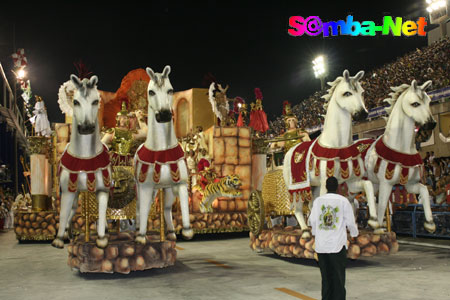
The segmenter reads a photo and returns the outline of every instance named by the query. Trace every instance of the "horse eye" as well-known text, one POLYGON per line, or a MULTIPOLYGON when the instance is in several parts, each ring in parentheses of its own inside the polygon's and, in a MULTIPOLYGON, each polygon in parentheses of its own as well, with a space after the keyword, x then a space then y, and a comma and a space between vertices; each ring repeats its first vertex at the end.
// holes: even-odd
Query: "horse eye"
POLYGON ((352 95, 352 93, 347 91, 347 92, 344 93, 343 96, 348 97, 352 95))
POLYGON ((154 96, 155 94, 155 92, 151 90, 149 90, 148 94, 149 92, 149 96, 154 96))
POLYGON ((99 104, 99 100, 94 100, 92 103, 93 107, 95 105, 97 105, 99 104))
POLYGON ((79 106, 80 104, 78 100, 73 100, 73 103, 75 106, 79 106))
POLYGON ((166 92, 170 95, 173 95, 173 91, 174 93, 173 89, 170 89, 166 92))
POLYGON ((415 102, 411 104, 413 107, 417 107, 421 105, 419 104, 421 103, 415 102))

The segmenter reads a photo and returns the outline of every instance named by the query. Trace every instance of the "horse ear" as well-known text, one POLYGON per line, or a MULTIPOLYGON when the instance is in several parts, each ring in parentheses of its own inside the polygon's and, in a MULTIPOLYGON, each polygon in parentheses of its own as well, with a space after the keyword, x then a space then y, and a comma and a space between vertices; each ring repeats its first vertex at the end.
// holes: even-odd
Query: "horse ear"
POLYGON ((360 71, 356 74, 354 78, 355 78, 356 81, 358 81, 363 77, 365 72, 362 70, 360 71))
POLYGON ((411 84, 411 87, 415 90, 417 90, 417 84, 416 80, 413 80, 411 84))
POLYGON ((80 80, 76 75, 72 74, 71 73, 70 78, 72 82, 75 86, 77 89, 81 87, 82 84, 80 80))
POLYGON ((156 78, 155 74, 153 70, 151 68, 147 67, 146 70, 146 71, 149 76, 151 80, 156 82, 155 78, 156 78))
POLYGON ((171 71, 171 67, 168 65, 166 65, 163 71, 162 77, 165 78, 167 78, 171 71))
POLYGON ((95 75, 91 77, 89 81, 88 85, 90 88, 94 88, 98 81, 98 77, 95 75))
POLYGON ((348 82, 350 77, 348 69, 347 71, 346 69, 343 73, 343 75, 344 79, 348 82))
POLYGON ((424 91, 429 88, 432 84, 432 81, 430 80, 426 81, 421 87, 422 91, 424 91))

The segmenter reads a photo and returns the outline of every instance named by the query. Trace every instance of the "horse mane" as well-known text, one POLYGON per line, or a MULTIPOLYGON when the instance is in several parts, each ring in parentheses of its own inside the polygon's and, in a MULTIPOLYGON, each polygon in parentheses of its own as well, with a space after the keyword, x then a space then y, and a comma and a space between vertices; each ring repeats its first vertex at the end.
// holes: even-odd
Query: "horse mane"
POLYGON ((162 75, 164 74, 159 73, 155 73, 156 78, 155 79, 155 84, 158 86, 156 87, 162 88, 160 87, 164 86, 165 81, 166 77, 164 76, 162 75))
MULTIPOLYGON (((334 92, 339 83, 341 83, 341 81, 345 79, 344 78, 343 76, 338 76, 333 82, 329 82, 326 84, 330 85, 330 87, 327 91, 327 94, 323 95, 321 98, 325 99, 325 102, 323 106, 325 110, 327 110, 329 103, 334 92)), ((351 77, 350 76, 349 84, 351 89, 355 91, 357 91, 357 83, 358 81, 351 77)))
POLYGON ((382 101, 385 102, 389 104, 389 106, 387 106, 386 105, 385 110, 388 115, 390 115, 395 104, 398 99, 402 93, 410 87, 410 85, 408 84, 402 84, 402 85, 395 87, 391 87, 391 90, 394 92, 389 93, 390 98, 387 98, 382 101))
POLYGON ((321 98, 325 99, 325 103, 323 105, 324 109, 327 110, 328 105, 335 90, 338 85, 344 78, 342 76, 338 76, 333 82, 329 82, 326 84, 330 85, 330 87, 327 91, 327 94, 323 95, 321 98))
POLYGON ((90 91, 91 90, 96 88, 96 84, 95 86, 90 85, 89 83, 89 79, 85 78, 81 81, 81 87, 80 85, 79 90, 80 94, 84 97, 87 97, 90 91))

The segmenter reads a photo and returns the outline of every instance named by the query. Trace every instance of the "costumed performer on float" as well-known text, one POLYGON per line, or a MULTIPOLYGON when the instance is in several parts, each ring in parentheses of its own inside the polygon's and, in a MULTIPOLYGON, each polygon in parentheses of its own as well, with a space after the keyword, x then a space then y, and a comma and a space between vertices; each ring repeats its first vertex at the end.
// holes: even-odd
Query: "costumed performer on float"
POLYGON ((286 131, 281 137, 282 141, 277 142, 271 145, 271 148, 283 148, 285 153, 293 146, 301 142, 311 141, 311 140, 307 132, 303 129, 298 127, 298 119, 294 113, 292 112, 291 105, 288 101, 283 101, 283 114, 285 125, 286 131))
POLYGON ((47 113, 43 99, 39 96, 35 96, 36 100, 36 103, 33 112, 34 115, 30 120, 34 127, 36 135, 49 137, 51 134, 51 129, 49 121, 47 115, 47 113))
POLYGON ((251 104, 251 108, 252 110, 250 114, 250 121, 249 126, 253 128, 256 132, 256 134, 258 137, 260 133, 264 134, 269 128, 267 120, 267 116, 263 109, 262 105, 262 101, 263 97, 261 90, 259 88, 255 88, 255 90, 256 104, 252 103, 251 104))

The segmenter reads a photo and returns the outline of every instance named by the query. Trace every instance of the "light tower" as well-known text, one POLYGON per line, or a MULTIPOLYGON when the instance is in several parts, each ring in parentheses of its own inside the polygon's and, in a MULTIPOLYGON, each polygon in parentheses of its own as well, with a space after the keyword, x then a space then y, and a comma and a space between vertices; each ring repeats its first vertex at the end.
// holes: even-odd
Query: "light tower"
POLYGON ((447 31, 446 24, 449 20, 448 10, 447 5, 447 1, 445 0, 426 0, 427 6, 427 10, 429 14, 430 23, 433 24, 439 24, 441 32, 441 38, 447 36, 447 31))
POLYGON ((322 91, 325 87, 325 78, 327 74, 327 72, 325 58, 323 55, 321 55, 317 57, 312 61, 313 65, 314 74, 316 78, 320 79, 321 83, 321 89, 322 91))

